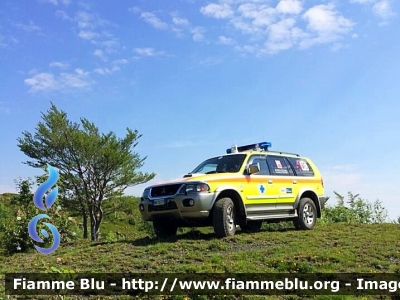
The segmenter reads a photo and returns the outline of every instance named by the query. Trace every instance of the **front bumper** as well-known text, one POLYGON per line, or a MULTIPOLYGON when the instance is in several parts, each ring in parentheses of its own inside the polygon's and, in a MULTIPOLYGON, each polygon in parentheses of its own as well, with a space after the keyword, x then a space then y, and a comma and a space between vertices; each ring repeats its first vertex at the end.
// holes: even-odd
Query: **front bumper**
POLYGON ((187 219, 207 218, 211 211, 214 199, 214 193, 209 192, 205 193, 197 193, 185 195, 183 194, 179 194, 174 196, 153 198, 145 198, 140 201, 139 208, 143 221, 152 221, 158 218, 187 219), (158 201, 164 202, 161 204, 157 204, 158 201))

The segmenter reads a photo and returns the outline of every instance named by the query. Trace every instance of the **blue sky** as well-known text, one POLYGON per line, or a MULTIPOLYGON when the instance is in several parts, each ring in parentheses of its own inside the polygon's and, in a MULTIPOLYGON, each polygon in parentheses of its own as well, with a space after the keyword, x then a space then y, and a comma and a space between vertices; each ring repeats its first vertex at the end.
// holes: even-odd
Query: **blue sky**
MULTIPOLYGON (((206 158, 223 153, 232 145, 271 141, 273 150, 295 152, 312 158, 322 172, 328 196, 333 196, 333 190, 343 194, 352 191, 371 201, 380 199, 393 219, 400 215, 400 187, 398 176, 400 161, 397 156, 400 139, 398 114, 400 110, 400 42, 399 22, 400 2, 393 0, 242 0, 118 1, 33 0, 29 1, 1 1, 0 6, 0 135, 0 193, 15 191, 14 179, 39 174, 36 170, 21 163, 27 159, 18 149, 16 140, 24 130, 33 133, 42 113, 49 109, 51 100, 75 122, 82 116, 96 123, 103 132, 113 131, 122 137, 127 126, 143 134, 136 151, 148 157, 143 170, 158 173, 154 182, 177 178, 190 171, 206 158)), ((140 195, 145 186, 135 186, 127 190, 127 194, 140 195)))

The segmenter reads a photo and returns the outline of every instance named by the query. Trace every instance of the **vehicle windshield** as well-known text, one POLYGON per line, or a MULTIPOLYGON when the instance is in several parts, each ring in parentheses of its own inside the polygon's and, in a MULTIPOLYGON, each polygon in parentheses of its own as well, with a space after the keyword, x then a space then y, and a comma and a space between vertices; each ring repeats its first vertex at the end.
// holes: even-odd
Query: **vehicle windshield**
POLYGON ((239 171, 241 167, 246 156, 245 154, 237 154, 233 155, 228 155, 211 158, 205 161, 193 170, 190 174, 199 173, 205 174, 220 173, 235 173, 239 171))

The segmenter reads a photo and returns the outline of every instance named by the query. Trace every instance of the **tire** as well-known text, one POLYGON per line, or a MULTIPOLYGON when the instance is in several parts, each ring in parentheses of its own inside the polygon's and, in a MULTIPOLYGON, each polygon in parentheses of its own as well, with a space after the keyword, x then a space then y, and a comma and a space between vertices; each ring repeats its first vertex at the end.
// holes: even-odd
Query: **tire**
POLYGON ((302 198, 300 201, 298 208, 298 218, 294 220, 294 226, 298 229, 306 230, 310 230, 313 229, 316 223, 317 219, 317 212, 316 207, 313 201, 309 198, 302 198))
POLYGON ((260 231, 262 225, 262 221, 247 221, 247 224, 243 225, 240 225, 242 231, 247 232, 251 232, 249 233, 256 232, 260 231))
POLYGON ((234 235, 236 231, 235 213, 235 209, 233 201, 229 198, 220 198, 216 203, 213 210, 213 223, 214 231, 217 237, 221 238, 234 235))
POLYGON ((174 222, 167 220, 154 220, 153 223, 154 232, 158 238, 166 238, 175 236, 177 232, 178 227, 174 222))

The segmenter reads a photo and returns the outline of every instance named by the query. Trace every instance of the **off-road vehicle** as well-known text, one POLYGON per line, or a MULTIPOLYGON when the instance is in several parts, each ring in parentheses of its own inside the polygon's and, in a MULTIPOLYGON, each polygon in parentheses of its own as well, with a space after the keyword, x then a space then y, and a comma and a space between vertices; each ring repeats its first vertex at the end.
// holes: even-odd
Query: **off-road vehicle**
POLYGON ((237 226, 246 231, 256 231, 260 229, 263 221, 270 222, 276 222, 292 220, 296 228, 306 230, 314 228, 317 218, 321 218, 321 210, 325 204, 324 185, 322 177, 317 168, 310 159, 299 155, 283 152, 269 151, 270 143, 264 142, 240 147, 234 146, 226 150, 226 154, 207 159, 181 179, 151 186, 145 189, 140 200, 139 207, 143 220, 152 221, 156 235, 162 237, 176 235, 178 227, 192 227, 213 226, 215 233, 218 237, 230 236, 235 234, 237 226))

